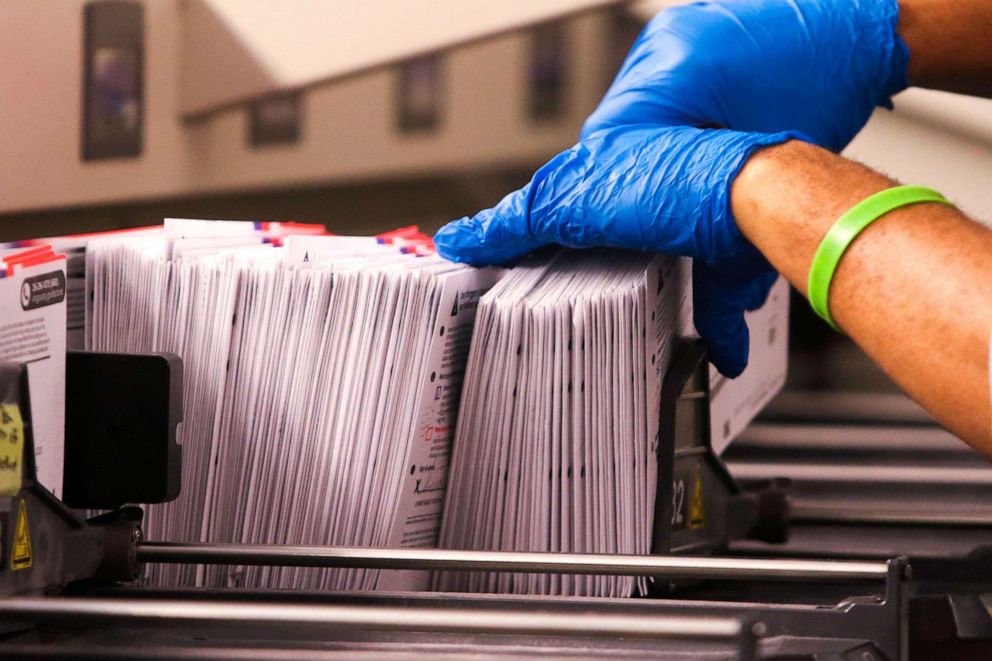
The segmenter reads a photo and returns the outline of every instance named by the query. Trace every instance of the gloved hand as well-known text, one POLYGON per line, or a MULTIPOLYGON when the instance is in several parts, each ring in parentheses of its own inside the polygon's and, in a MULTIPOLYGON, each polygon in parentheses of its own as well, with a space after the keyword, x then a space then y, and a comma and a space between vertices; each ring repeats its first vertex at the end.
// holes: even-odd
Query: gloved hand
POLYGON ((713 127, 756 132, 801 131, 818 144, 837 152, 844 148, 867 121, 876 106, 891 107, 890 96, 907 87, 908 48, 895 31, 899 13, 898 0, 717 0, 674 7, 660 12, 639 36, 610 90, 584 126, 582 137, 612 126, 643 123, 713 127))
POLYGON ((748 334, 742 313, 762 304, 777 274, 738 230, 730 210, 730 187, 753 150, 803 136, 791 133, 768 134, 645 125, 634 125, 599 131, 558 155, 537 171, 529 184, 504 198, 496 207, 446 225, 433 237, 438 251, 446 259, 479 265, 504 263, 544 245, 555 243, 571 247, 612 246, 690 256, 694 259, 694 308, 696 328, 709 347, 710 359, 723 374, 736 377, 747 364, 748 334))

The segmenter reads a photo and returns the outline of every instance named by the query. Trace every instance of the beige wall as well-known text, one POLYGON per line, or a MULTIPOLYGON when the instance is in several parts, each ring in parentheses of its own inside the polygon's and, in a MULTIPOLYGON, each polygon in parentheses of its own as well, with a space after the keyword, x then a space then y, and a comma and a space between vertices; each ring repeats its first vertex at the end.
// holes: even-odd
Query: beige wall
POLYGON ((529 42, 526 34, 505 36, 455 50, 444 57, 445 98, 442 123, 434 133, 402 134, 394 130, 394 69, 387 69, 310 90, 305 98, 304 136, 299 146, 253 149, 245 141, 247 117, 243 111, 224 112, 190 130, 192 146, 191 167, 195 190, 211 190, 324 182, 330 177, 346 180, 458 172, 511 165, 543 158, 574 142, 581 122, 598 100, 608 76, 607 64, 599 62, 606 45, 608 20, 589 14, 569 22, 569 45, 574 54, 568 113, 553 123, 534 123, 527 115, 526 77, 529 42))
POLYGON ((178 118, 177 95, 178 80, 176 3, 172 0, 149 0, 146 4, 146 104, 144 140, 144 154, 141 158, 87 163, 79 160, 82 64, 82 0, 6 0, 0 3, 0 182, 0 212, 120 200, 136 196, 148 197, 170 195, 182 190, 189 180, 187 165, 187 138, 178 118))
MULTIPOLYGON (((387 68, 311 89, 305 94, 303 136, 298 146, 254 149, 247 146, 247 112, 237 107, 188 124, 180 121, 180 0, 146 0, 146 111, 143 154, 140 158, 84 163, 79 158, 83 0, 4 0, 0 6, 0 214, 231 192, 334 185, 361 181, 469 173, 529 165, 572 143, 584 116, 593 108, 614 66, 609 10, 569 19, 571 91, 568 115, 555 123, 533 124, 525 110, 528 35, 510 34, 456 49, 445 56, 447 98, 443 122, 436 133, 405 136, 394 131, 393 69, 387 68)), ((846 153, 902 179, 938 187, 975 215, 992 219, 992 132, 985 118, 992 116, 992 103, 912 90, 897 98, 897 113, 880 111, 846 153)))
POLYGON ((530 25, 588 9, 601 8, 618 0, 407 0, 377 0, 334 2, 323 0, 184 0, 182 103, 184 116, 199 114, 281 89, 305 87, 339 76, 402 60, 406 57, 445 48, 486 35, 512 31, 530 25))
POLYGON ((610 22, 608 11, 569 18, 569 43, 572 48, 570 113, 555 123, 535 125, 527 116, 524 84, 529 38, 526 33, 509 34, 456 49, 445 56, 448 95, 443 123, 436 134, 398 135, 393 126, 393 69, 388 68, 308 90, 304 99, 303 137, 299 145, 254 150, 247 146, 247 112, 239 106, 188 124, 179 120, 180 21, 178 0, 146 0, 146 111, 143 154, 140 158, 84 163, 79 158, 83 0, 7 0, 0 5, 0 161, 5 164, 0 183, 0 214, 221 192, 348 182, 365 179, 503 167, 542 159, 573 142, 583 117, 591 110, 609 78, 610 22))
POLYGON ((992 224, 992 101, 916 89, 912 89, 895 98, 896 112, 878 110, 866 128, 845 151, 846 155, 870 165, 904 182, 934 187, 976 218, 992 224))

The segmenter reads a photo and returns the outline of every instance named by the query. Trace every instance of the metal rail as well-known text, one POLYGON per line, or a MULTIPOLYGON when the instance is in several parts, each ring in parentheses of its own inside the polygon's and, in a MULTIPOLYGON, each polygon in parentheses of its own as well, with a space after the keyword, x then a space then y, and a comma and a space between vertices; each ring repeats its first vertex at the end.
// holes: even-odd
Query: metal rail
POLYGON ((930 426, 845 424, 758 422, 746 429, 735 442, 740 444, 733 447, 737 455, 746 454, 752 447, 775 451, 785 456, 798 450, 816 452, 831 452, 852 451, 859 452, 898 449, 898 456, 905 460, 915 453, 937 452, 947 456, 969 456, 973 451, 959 439, 940 427, 930 426))
POLYGON ((633 576, 650 576, 669 579, 781 580, 825 581, 844 580, 884 581, 889 571, 887 562, 672 556, 657 556, 456 550, 442 549, 388 549, 318 546, 247 545, 241 544, 143 542, 136 547, 137 561, 141 563, 177 563, 388 569, 486 571, 633 576))
POLYGON ((763 410, 763 417, 768 420, 795 422, 803 421, 830 422, 846 425, 853 423, 892 423, 904 425, 936 425, 934 419, 921 407, 904 394, 838 391, 784 390, 763 410))
POLYGON ((263 603, 259 604, 232 601, 150 600, 91 598, 29 597, 6 599, 0 603, 0 620, 24 620, 69 621, 79 624, 101 620, 152 621, 156 623, 195 622, 279 625, 317 625, 348 630, 405 631, 561 636, 584 636, 596 638, 689 639, 739 641, 761 633, 760 625, 749 626, 737 618, 556 613, 533 610, 472 610, 448 608, 397 607, 263 603))
POLYGON ((874 506, 837 504, 819 505, 814 502, 806 503, 798 499, 793 505, 791 523, 796 524, 814 523, 819 524, 871 523, 898 526, 903 525, 907 526, 937 528, 973 528, 992 527, 992 512, 935 512, 874 506))
POLYGON ((855 465, 833 462, 806 463, 742 461, 728 461, 732 472, 736 477, 746 479, 761 479, 773 475, 787 476, 797 482, 830 482, 839 485, 843 484, 894 485, 912 487, 924 486, 987 487, 992 484, 992 466, 947 467, 892 465, 855 465))

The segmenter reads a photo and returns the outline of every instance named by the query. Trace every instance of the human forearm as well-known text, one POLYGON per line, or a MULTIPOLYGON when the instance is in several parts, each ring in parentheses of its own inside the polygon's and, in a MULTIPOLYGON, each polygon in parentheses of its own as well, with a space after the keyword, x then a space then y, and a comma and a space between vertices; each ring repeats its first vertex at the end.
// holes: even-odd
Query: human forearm
MULTIPOLYGON (((835 321, 910 394, 935 415, 947 427, 992 458, 992 430, 989 405, 988 350, 992 319, 992 232, 952 208, 933 204, 920 204, 893 211, 869 226, 853 243, 840 262, 830 290, 830 308, 835 321)), ((810 264, 820 241, 837 218, 857 202, 896 183, 870 169, 807 144, 794 141, 755 153, 737 178, 732 189, 732 208, 740 229, 801 292, 805 293, 810 264)))
POLYGON ((982 96, 992 96, 992 3, 988 0, 901 0, 898 31, 910 49, 909 82, 913 85, 982 96))

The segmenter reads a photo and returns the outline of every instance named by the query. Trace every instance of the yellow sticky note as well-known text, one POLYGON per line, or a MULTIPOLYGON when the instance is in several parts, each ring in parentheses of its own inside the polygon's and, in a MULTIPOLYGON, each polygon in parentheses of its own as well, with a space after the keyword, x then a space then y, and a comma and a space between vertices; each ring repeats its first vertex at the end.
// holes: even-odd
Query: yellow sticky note
POLYGON ((24 436, 24 427, 18 404, 2 403, 0 407, 0 496, 14 496, 19 492, 22 482, 22 471, 24 436))

